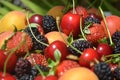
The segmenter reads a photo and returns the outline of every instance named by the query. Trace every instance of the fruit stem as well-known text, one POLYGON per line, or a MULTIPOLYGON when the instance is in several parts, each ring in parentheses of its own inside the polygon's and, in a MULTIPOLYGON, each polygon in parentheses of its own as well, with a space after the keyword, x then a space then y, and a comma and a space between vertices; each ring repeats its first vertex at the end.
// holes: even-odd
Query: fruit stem
POLYGON ((24 43, 25 42, 25 37, 26 35, 25 34, 24 35, 22 35, 23 38, 22 38, 23 39, 18 46, 9 51, 7 53, 9 53, 9 55, 8 56, 7 59, 6 59, 4 64, 3 74, 5 76, 6 75, 6 68, 7 68, 7 64, 12 55, 13 55, 16 50, 19 49, 24 43), (9 52, 10 52, 10 53, 9 52))
POLYGON ((58 30, 60 34, 60 35, 65 42, 66 43, 73 49, 79 53, 81 54, 83 53, 74 47, 62 36, 59 26, 60 21, 60 17, 56 17, 56 21, 58 30))
POLYGON ((82 25, 82 17, 80 15, 80 29, 82 36, 84 39, 85 40, 87 40, 84 33, 83 34, 82 25))
POLYGON ((75 6, 75 2, 76 1, 72 0, 73 2, 73 14, 76 14, 75 6))
POLYGON ((30 24, 28 19, 29 13, 28 11, 27 18, 27 22, 29 26, 28 26, 30 29, 30 31, 36 41, 43 45, 48 46, 50 46, 48 44, 44 43, 37 39, 33 32, 31 28, 31 24, 30 24))
POLYGON ((101 8, 100 6, 99 9, 102 15, 105 25, 108 35, 110 42, 111 47, 113 44, 112 40, 109 29, 108 30, 108 25, 105 18, 103 11, 101 8))

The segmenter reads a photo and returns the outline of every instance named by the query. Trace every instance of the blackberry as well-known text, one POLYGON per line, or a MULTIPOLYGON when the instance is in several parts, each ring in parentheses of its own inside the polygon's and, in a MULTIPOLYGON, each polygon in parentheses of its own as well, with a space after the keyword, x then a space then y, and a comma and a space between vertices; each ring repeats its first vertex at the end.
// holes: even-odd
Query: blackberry
POLYGON ((119 53, 120 53, 120 39, 117 44, 114 45, 113 53, 116 53, 114 54, 119 53))
POLYGON ((120 80, 120 67, 116 67, 118 68, 115 68, 114 72, 114 76, 115 80, 120 80))
POLYGON ((107 63, 103 62, 101 62, 97 64, 94 66, 94 71, 97 76, 98 76, 99 80, 114 80, 113 77, 113 75, 110 67, 107 63))
POLYGON ((89 16, 85 18, 84 21, 85 26, 86 25, 90 23, 95 23, 100 24, 100 20, 99 19, 94 17, 89 16))
POLYGON ((17 79, 18 80, 34 80, 34 77, 36 77, 30 74, 24 74, 24 75, 17 79))
POLYGON ((28 27, 23 31, 29 34, 31 38, 33 43, 32 50, 32 51, 37 50, 43 50, 47 47, 39 42, 38 41, 38 40, 44 43, 48 44, 48 42, 47 38, 43 35, 41 35, 36 27, 31 27, 33 34, 31 32, 29 27, 28 27), (34 33, 34 37, 33 35, 34 33), (36 39, 37 39, 37 40, 36 41, 36 39))
POLYGON ((114 44, 117 44, 120 39, 120 31, 116 31, 112 36, 112 41, 113 39, 114 44))
MULTIPOLYGON (((48 72, 49 70, 49 68, 45 66, 41 65, 37 65, 39 68, 40 69, 44 72, 48 72)), ((36 76, 39 72, 37 68, 35 67, 37 66, 33 66, 31 70, 31 73, 36 76)))
POLYGON ((25 59, 21 58, 19 58, 16 64, 15 69, 15 76, 18 78, 22 77, 23 76, 25 75, 23 74, 30 74, 31 72, 31 65, 29 61, 25 59))
MULTIPOLYGON (((94 46, 89 42, 85 40, 83 40, 77 39, 79 40, 74 40, 71 44, 73 47, 82 52, 84 49, 91 48, 94 46)), ((80 56, 80 53, 79 53, 70 46, 68 48, 69 50, 73 55, 80 56)))
POLYGON ((56 19, 52 16, 48 15, 44 15, 46 16, 43 16, 42 20, 43 28, 44 32, 47 33, 52 31, 56 31, 57 30, 56 19))

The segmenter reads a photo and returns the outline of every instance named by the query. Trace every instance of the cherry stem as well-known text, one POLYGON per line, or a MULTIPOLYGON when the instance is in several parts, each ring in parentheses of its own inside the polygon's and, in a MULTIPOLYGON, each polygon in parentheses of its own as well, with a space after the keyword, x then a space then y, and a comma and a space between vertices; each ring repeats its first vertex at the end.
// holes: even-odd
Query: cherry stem
POLYGON ((82 36, 84 39, 85 40, 87 40, 84 33, 83 34, 82 25, 82 17, 80 16, 81 17, 80 20, 80 29, 82 36))
POLYGON ((29 26, 28 26, 30 30, 31 33, 36 41, 43 45, 48 46, 50 46, 48 44, 44 43, 37 39, 33 32, 31 28, 31 26, 28 19, 29 13, 28 11, 27 18, 27 22, 29 26))
POLYGON ((101 8, 100 6, 99 9, 102 15, 105 25, 108 35, 110 42, 111 47, 113 44, 112 40, 109 29, 108 30, 108 25, 105 18, 103 11, 101 8))
POLYGON ((75 6, 75 2, 76 1, 72 0, 73 2, 73 14, 76 14, 75 6))
POLYGON ((79 53, 82 54, 82 52, 77 49, 70 44, 62 35, 59 27, 60 19, 60 17, 56 17, 56 21, 58 30, 61 36, 66 43, 73 49, 79 53))
POLYGON ((3 74, 5 77, 6 73, 7 64, 9 60, 16 50, 20 48, 24 43, 25 41, 25 36, 27 35, 22 35, 23 38, 21 39, 23 39, 18 46, 14 48, 11 50, 10 49, 10 54, 8 51, 7 53, 9 53, 8 57, 7 58, 5 61, 4 65, 3 74))

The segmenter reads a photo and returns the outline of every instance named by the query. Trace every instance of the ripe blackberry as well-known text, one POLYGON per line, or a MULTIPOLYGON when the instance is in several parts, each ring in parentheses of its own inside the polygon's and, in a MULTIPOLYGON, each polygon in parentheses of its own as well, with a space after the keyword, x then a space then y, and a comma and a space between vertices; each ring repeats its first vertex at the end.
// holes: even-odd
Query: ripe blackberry
MULTIPOLYGON (((37 76, 37 75, 39 72, 37 68, 35 67, 37 66, 33 66, 31 70, 32 75, 37 76)), ((49 68, 45 66, 41 65, 37 65, 39 68, 40 69, 44 72, 48 72, 49 70, 49 68)))
POLYGON ((15 76, 18 78, 22 77, 23 76, 25 75, 23 74, 30 74, 31 72, 31 65, 29 61, 25 59, 21 58, 19 58, 16 64, 15 69, 15 76))
POLYGON ((117 44, 114 45, 113 53, 116 53, 114 54, 119 53, 120 53, 120 39, 117 43, 117 44))
POLYGON ((43 15, 42 22, 43 25, 42 25, 45 33, 47 33, 51 31, 56 31, 57 30, 56 19, 53 17, 49 15, 45 15, 44 17, 43 15))
POLYGON ((94 17, 89 16, 85 18, 84 21, 85 26, 86 25, 90 23, 95 23, 100 24, 100 20, 99 19, 94 17))
POLYGON ((114 71, 114 76, 115 80, 120 80, 120 67, 117 67, 114 71))
POLYGON ((112 39, 115 44, 117 44, 120 39, 120 31, 116 31, 112 36, 112 39))
POLYGON ((97 76, 98 76, 99 80, 114 80, 113 77, 113 75, 110 67, 107 63, 103 62, 101 62, 97 64, 94 66, 94 71, 97 76))
MULTIPOLYGON (((82 52, 84 49, 91 48, 94 46, 89 42, 85 40, 83 40, 77 39, 79 40, 74 40, 71 44, 73 47, 82 52)), ((80 53, 79 53, 70 46, 68 48, 69 50, 73 55, 80 56, 80 53)))
POLYGON ((24 75, 17 79, 18 80, 34 80, 34 77, 36 77, 30 74, 24 74, 24 75))
POLYGON ((31 38, 33 43, 33 46, 32 46, 32 51, 34 51, 34 50, 44 50, 46 47, 45 45, 41 44, 40 42, 42 42, 48 44, 48 41, 47 38, 44 35, 41 35, 36 27, 31 27, 33 34, 31 33, 30 28, 28 27, 24 31, 30 35, 31 38), (36 40, 36 39, 38 39, 36 40), (33 34, 34 34, 34 35, 33 34), (38 41, 39 40, 39 41, 38 41), (40 41, 40 42, 39 42, 40 41))

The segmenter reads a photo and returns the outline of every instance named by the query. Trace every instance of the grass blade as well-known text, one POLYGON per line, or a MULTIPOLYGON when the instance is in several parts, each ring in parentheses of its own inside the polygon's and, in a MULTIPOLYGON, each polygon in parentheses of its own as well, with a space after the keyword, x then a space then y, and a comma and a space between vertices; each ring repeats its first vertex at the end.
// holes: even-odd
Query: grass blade
POLYGON ((39 6, 33 2, 29 0, 21 0, 23 3, 24 4, 33 11, 33 12, 38 13, 42 15, 46 15, 45 14, 47 11, 40 6, 39 6))
POLYGON ((4 0, 0 0, 0 3, 12 10, 21 10, 23 9, 15 5, 8 1, 4 0))
POLYGON ((10 11, 4 7, 5 8, 0 8, 0 14, 4 15, 10 11))

